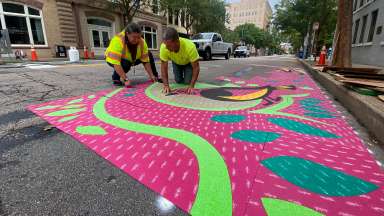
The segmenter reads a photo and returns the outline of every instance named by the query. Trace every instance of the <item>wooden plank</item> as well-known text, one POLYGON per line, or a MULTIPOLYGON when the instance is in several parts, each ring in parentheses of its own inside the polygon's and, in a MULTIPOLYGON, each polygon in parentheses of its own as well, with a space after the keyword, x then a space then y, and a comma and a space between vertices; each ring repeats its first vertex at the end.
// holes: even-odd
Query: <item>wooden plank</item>
POLYGON ((378 98, 382 101, 384 102, 384 95, 379 95, 378 98))
POLYGON ((383 75, 379 74, 343 74, 343 77, 350 78, 358 78, 369 79, 373 79, 384 80, 384 73, 383 75))
POLYGON ((359 85, 368 86, 383 88, 384 88, 384 81, 379 82, 381 81, 364 80, 348 78, 343 78, 345 79, 340 79, 341 82, 346 83, 359 85))
POLYGON ((361 68, 356 68, 344 67, 346 68, 340 67, 328 66, 323 68, 323 72, 330 70, 338 72, 355 73, 377 73, 383 69, 377 68, 365 68, 359 67, 361 68))

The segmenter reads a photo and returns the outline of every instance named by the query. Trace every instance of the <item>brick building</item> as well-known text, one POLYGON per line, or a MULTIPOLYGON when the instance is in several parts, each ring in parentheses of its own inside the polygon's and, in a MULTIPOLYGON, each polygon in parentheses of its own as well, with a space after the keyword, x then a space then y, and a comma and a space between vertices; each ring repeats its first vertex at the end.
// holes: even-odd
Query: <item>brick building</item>
POLYGON ((234 30, 237 26, 248 23, 253 23, 258 27, 262 29, 267 29, 270 20, 272 15, 272 9, 268 1, 269 0, 241 0, 236 2, 228 4, 226 8, 227 13, 230 15, 230 21, 227 25, 228 29, 234 30))
MULTIPOLYGON (((122 14, 110 7, 106 0, 94 0, 92 1, 83 0, 0 0, 0 29, 8 29, 13 51, 20 49, 24 51, 30 56, 30 48, 33 43, 40 59, 56 57, 56 45, 62 45, 68 48, 73 45, 78 48, 81 55, 84 46, 94 49, 96 56, 103 56, 104 50, 112 36, 121 31, 124 27, 122 14)), ((167 15, 160 13, 158 7, 151 7, 137 12, 133 20, 141 25, 143 29, 143 36, 146 40, 150 49, 156 52, 160 47, 162 31, 167 25, 167 15)))

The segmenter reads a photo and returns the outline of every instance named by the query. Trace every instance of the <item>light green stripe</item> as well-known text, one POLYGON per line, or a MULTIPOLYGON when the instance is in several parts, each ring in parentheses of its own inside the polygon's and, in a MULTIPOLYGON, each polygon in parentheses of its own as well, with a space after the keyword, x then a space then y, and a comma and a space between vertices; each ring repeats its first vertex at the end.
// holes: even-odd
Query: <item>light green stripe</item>
POLYGON ((76 113, 81 112, 86 110, 86 108, 81 108, 83 109, 71 109, 61 110, 49 113, 44 116, 56 117, 59 116, 64 116, 76 113))
POLYGON ((213 146, 207 141, 201 137, 190 132, 178 129, 144 124, 117 118, 108 114, 105 108, 105 104, 109 97, 111 97, 121 91, 123 89, 118 89, 108 94, 106 97, 101 97, 95 104, 93 110, 95 116, 100 120, 106 123, 122 129, 133 131, 140 133, 152 135, 167 138, 183 144, 193 152, 197 159, 199 168, 199 185, 196 197, 190 213, 193 215, 228 216, 232 215, 232 195, 230 178, 228 172, 225 162, 221 156, 213 146))
POLYGON ((59 119, 58 122, 62 123, 63 122, 69 121, 77 118, 78 117, 80 116, 78 115, 73 115, 75 116, 70 116, 59 119))
POLYGON ((52 109, 60 107, 60 105, 47 105, 49 106, 45 106, 34 109, 36 110, 43 110, 52 109))

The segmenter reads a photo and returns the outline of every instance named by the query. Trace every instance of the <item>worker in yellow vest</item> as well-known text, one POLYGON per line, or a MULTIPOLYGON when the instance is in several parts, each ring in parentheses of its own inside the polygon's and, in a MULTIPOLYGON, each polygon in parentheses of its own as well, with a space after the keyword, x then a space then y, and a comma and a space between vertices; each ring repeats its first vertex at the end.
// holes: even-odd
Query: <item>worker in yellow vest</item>
POLYGON ((197 81, 200 72, 199 59, 199 55, 195 45, 191 40, 183 38, 179 38, 178 32, 173 27, 168 27, 165 32, 162 43, 160 48, 161 70, 162 76, 164 83, 163 93, 167 94, 171 94, 171 89, 169 84, 168 73, 168 61, 172 61, 173 71, 176 83, 188 85, 186 92, 188 94, 193 94, 195 85, 197 81))
POLYGON ((113 83, 116 85, 121 85, 130 86, 132 81, 128 78, 126 73, 130 70, 132 66, 135 66, 142 63, 148 75, 149 79, 153 81, 157 81, 161 82, 158 76, 153 56, 148 50, 147 44, 141 36, 141 29, 139 25, 135 23, 129 23, 125 29, 125 30, 113 37, 105 53, 106 61, 114 70, 112 77, 113 83))

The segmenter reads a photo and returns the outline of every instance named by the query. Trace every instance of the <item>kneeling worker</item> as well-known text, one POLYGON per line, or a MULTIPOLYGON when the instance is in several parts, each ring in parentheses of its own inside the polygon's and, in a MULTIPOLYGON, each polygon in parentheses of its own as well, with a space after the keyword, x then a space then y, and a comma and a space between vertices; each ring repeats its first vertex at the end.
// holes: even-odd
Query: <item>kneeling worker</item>
POLYGON ((147 73, 149 78, 153 81, 162 81, 159 80, 153 56, 148 50, 147 44, 141 36, 141 29, 139 25, 135 23, 129 23, 125 29, 125 30, 113 37, 105 53, 106 61, 114 70, 112 77, 113 83, 116 85, 121 85, 130 86, 131 82, 128 78, 126 73, 130 70, 131 66, 136 66, 142 62, 147 73))
POLYGON ((166 95, 172 91, 169 85, 168 72, 168 61, 171 60, 173 67, 173 71, 175 78, 176 83, 185 84, 190 85, 187 89, 187 94, 193 94, 194 87, 199 75, 200 70, 199 63, 199 55, 195 45, 191 40, 183 38, 179 38, 178 33, 174 28, 168 27, 165 33, 163 38, 163 42, 160 48, 161 70, 161 74, 164 82, 164 87, 163 91, 166 95))

